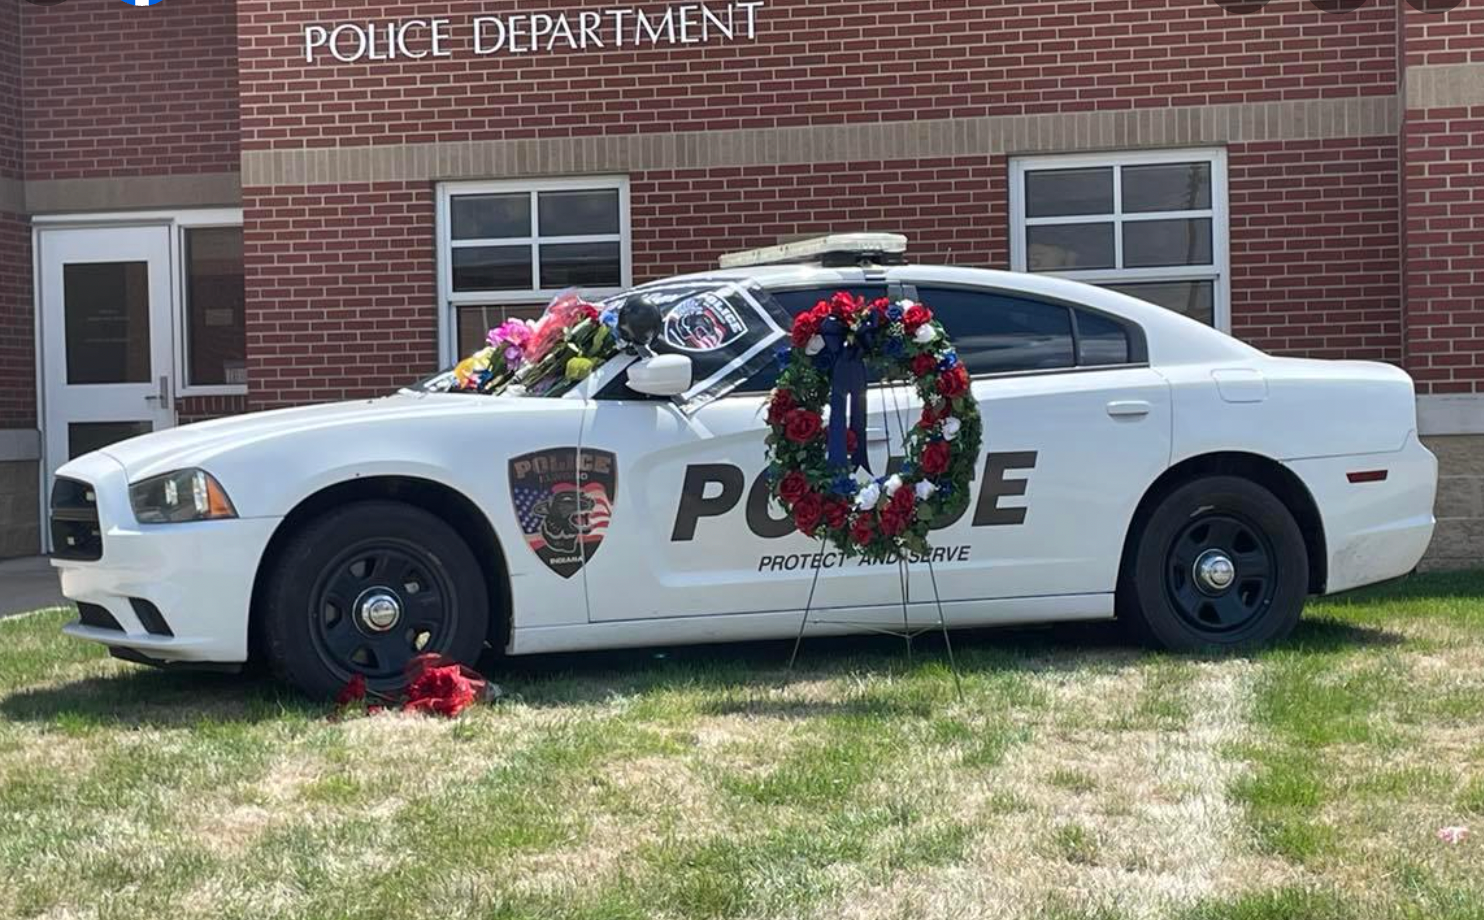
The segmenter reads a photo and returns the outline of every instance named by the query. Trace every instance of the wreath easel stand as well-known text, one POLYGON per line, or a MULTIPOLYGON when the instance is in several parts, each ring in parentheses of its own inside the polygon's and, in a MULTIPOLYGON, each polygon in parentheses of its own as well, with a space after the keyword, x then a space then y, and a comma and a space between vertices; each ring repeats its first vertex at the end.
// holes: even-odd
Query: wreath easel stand
POLYGON ((943 330, 926 307, 908 300, 880 300, 868 306, 859 298, 842 292, 796 319, 790 348, 780 355, 785 367, 769 403, 769 452, 774 494, 795 519, 801 531, 819 537, 820 552, 785 675, 790 681, 809 625, 849 626, 871 633, 902 636, 910 662, 915 637, 940 629, 959 698, 964 697, 927 534, 950 494, 962 501, 980 445, 980 422, 967 377, 943 330), (817 617, 815 607, 825 555, 831 542, 845 546, 844 557, 860 556, 873 563, 896 559, 903 621, 899 629, 877 622, 817 617), (888 371, 887 377, 906 376, 915 382, 924 406, 923 420, 909 432, 891 379, 886 384, 894 409, 886 413, 888 441, 894 416, 904 450, 901 472, 862 483, 841 471, 870 467, 864 444, 867 393, 865 370, 867 361, 888 371), (911 616, 909 549, 926 560, 937 618, 935 623, 914 628, 911 616), (828 464, 820 440, 823 402, 827 391, 830 408, 828 464))

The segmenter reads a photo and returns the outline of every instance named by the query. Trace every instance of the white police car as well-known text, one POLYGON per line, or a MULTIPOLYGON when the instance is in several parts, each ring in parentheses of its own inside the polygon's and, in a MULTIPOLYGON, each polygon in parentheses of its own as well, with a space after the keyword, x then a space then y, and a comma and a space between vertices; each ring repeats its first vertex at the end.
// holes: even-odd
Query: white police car
MULTIPOLYGON (((52 498, 53 558, 81 619, 65 629, 139 663, 237 666, 256 655, 310 694, 330 694, 356 671, 390 689, 412 655, 435 650, 472 663, 486 644, 510 654, 793 636, 817 568, 822 572, 815 604, 842 619, 900 621, 898 567, 850 561, 793 531, 763 482, 764 405, 772 374, 747 358, 777 329, 738 330, 701 311, 676 308, 669 356, 615 359, 562 398, 469 395, 425 387, 380 399, 258 413, 149 434, 76 459, 59 471, 52 498)), ((1402 575, 1416 566, 1431 539, 1437 462, 1418 440, 1413 386, 1405 372, 1382 364, 1274 358, 1173 312, 1107 290, 1042 276, 900 263, 901 238, 857 235, 728 259, 722 272, 660 283, 683 306, 686 289, 749 282, 777 317, 803 309, 841 289, 925 301, 948 330, 970 372, 985 424, 984 453, 968 506, 933 539, 936 583, 954 627, 1124 617, 1150 641, 1174 649, 1273 642, 1293 628, 1307 595, 1338 592, 1402 575)), ((910 386, 872 389, 868 439, 878 470, 916 408, 910 386)), ((926 565, 909 567, 913 617, 936 619, 926 565)))

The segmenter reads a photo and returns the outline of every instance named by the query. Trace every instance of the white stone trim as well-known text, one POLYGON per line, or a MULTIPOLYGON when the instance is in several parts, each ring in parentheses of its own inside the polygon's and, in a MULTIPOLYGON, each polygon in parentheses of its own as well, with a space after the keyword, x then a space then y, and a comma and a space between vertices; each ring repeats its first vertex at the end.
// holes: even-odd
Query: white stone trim
POLYGON ((1484 394, 1461 394, 1457 395, 1426 395, 1418 397, 1418 422, 1421 436, 1476 435, 1484 434, 1484 394))
POLYGON ((40 460, 40 432, 35 429, 0 429, 0 462, 21 462, 40 460))

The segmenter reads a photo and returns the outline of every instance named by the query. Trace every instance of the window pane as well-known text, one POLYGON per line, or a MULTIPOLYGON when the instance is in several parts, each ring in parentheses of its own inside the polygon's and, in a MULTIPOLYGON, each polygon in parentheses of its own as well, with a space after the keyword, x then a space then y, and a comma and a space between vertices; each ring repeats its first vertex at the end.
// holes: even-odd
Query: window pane
POLYGON ((615 234, 620 233, 619 194, 618 189, 539 192, 539 223, 541 236, 561 236, 615 234))
POLYGON ((1106 167, 1088 169, 1038 170, 1025 173, 1026 193, 1026 217, 1041 217, 1112 214, 1113 210, 1113 168, 1106 167))
POLYGON ((453 290, 458 291, 530 290, 534 288, 530 247, 525 245, 497 247, 466 247, 452 249, 453 290))
POLYGON ((243 257, 243 237, 241 228, 202 228, 185 230, 187 353, 190 385, 238 385, 246 383, 245 296, 243 257))
POLYGON ((1127 331, 1121 324, 1100 314, 1077 310, 1078 351, 1078 366, 1096 366, 1121 365, 1129 362, 1130 347, 1127 331))
POLYGON ((545 308, 544 304, 532 304, 526 305, 501 305, 462 307, 456 308, 457 338, 456 355, 467 356, 484 347, 487 343, 488 332, 508 319, 539 319, 545 308))
POLYGON ((1214 325, 1215 281, 1175 281, 1128 284, 1110 284, 1105 287, 1172 310, 1209 325, 1214 325))
POLYGON ((68 447, 69 459, 73 459, 124 440, 150 433, 154 429, 150 421, 123 421, 121 422, 94 422, 74 423, 68 424, 68 447))
POLYGON ((1212 263, 1212 221, 1208 217, 1199 219, 1142 221, 1124 224, 1124 268, 1189 265, 1208 265, 1212 263))
POLYGON ((621 248, 619 242, 542 245, 541 250, 541 288, 552 289, 576 286, 603 287, 617 287, 622 285, 621 248))
POLYGON ((69 384, 141 383, 151 381, 149 286, 147 262, 67 263, 63 269, 63 295, 67 380, 69 384))
POLYGON ((1028 266, 1031 271, 1063 271, 1110 268, 1114 267, 1114 225, 1110 223, 1037 226, 1027 227, 1027 244, 1028 266))
POLYGON ((454 239, 470 239, 523 238, 531 236, 530 194, 523 192, 492 195, 464 195, 451 198, 451 231, 454 239))
POLYGON ((1212 200, 1210 163, 1202 163, 1166 164, 1124 167, 1123 172, 1123 194, 1122 205, 1125 213, 1210 209, 1212 200))
POLYGON ((972 374, 978 374, 1065 368, 1075 365, 1070 310, 1064 306, 1013 296, 964 290, 920 288, 921 297, 950 333, 961 360, 972 374))

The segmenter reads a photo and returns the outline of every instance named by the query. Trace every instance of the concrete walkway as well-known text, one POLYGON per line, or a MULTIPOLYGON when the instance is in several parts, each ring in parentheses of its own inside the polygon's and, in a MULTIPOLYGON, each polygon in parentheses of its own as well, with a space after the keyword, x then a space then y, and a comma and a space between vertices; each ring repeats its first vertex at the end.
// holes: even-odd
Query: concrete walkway
POLYGON ((29 557, 0 561, 0 617, 44 608, 70 604, 61 595, 58 574, 45 557, 29 557))

